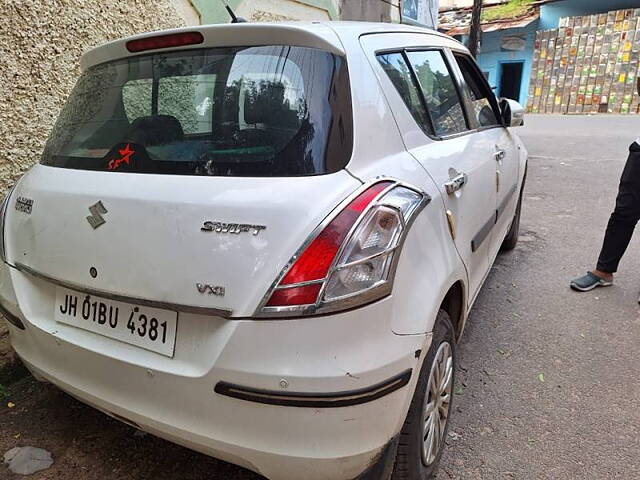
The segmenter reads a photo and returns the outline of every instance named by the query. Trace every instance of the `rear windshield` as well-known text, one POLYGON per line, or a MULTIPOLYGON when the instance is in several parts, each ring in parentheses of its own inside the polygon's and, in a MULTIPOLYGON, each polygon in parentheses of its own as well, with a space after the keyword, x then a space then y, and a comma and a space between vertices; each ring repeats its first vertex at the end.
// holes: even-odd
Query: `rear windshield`
POLYGON ((89 69, 80 77, 47 142, 41 164, 74 169, 144 173, 221 176, 296 176, 326 174, 342 169, 350 158, 352 146, 351 102, 346 64, 342 58, 316 49, 287 46, 262 46, 238 48, 216 48, 145 55, 101 64, 89 69))

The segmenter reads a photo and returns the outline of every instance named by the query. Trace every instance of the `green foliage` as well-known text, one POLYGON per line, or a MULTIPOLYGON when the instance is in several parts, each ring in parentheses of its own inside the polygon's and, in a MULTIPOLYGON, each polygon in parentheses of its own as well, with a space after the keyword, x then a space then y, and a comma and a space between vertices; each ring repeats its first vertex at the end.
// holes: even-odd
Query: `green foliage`
POLYGON ((481 16, 482 22, 489 22, 501 19, 507 19, 516 18, 526 14, 531 4, 534 0, 510 0, 509 2, 498 6, 483 9, 481 16))

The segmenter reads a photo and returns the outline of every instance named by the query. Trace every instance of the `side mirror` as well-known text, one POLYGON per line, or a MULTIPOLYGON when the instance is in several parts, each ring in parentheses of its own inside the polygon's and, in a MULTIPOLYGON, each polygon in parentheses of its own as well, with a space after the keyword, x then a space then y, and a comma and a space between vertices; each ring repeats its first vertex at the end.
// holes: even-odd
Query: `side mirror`
POLYGON ((516 127, 524 125, 524 108, 517 101, 506 98, 501 98, 499 102, 503 125, 510 127, 516 127))

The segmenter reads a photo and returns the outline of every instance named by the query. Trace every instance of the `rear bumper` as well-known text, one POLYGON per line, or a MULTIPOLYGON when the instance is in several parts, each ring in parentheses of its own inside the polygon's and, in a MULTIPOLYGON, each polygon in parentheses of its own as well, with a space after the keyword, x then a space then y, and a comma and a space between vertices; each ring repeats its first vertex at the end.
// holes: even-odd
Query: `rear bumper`
MULTIPOLYGON (((390 323, 393 298, 360 309, 324 317, 278 321, 227 320, 188 314, 181 321, 175 358, 169 359, 43 318, 47 308, 30 305, 26 310, 16 307, 25 325, 25 331, 10 326, 12 345, 31 371, 77 398, 119 419, 165 439, 255 471, 271 479, 286 480, 319 479, 351 480, 388 464, 389 452, 405 418, 415 385, 419 360, 415 352, 429 347, 430 336, 399 336, 392 333, 390 323), (279 401, 264 401, 228 394, 229 385, 241 391, 275 397, 279 401), (300 400, 300 397, 325 401, 340 400, 336 405, 318 403, 307 404, 281 403, 283 399, 300 400), (355 397, 358 401, 341 401, 355 397)), ((29 290, 19 282, 32 280, 16 277, 20 272, 11 272, 20 293, 29 290)), ((49 288, 43 285, 31 285, 36 289, 49 288)))

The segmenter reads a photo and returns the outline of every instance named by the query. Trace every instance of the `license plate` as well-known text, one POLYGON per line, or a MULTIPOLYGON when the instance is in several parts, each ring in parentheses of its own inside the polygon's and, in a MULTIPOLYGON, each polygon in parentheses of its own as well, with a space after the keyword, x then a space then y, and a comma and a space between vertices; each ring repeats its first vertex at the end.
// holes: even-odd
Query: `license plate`
POLYGON ((116 301, 81 293, 57 286, 54 317, 57 322, 73 326, 173 358, 177 325, 177 312, 116 301))

